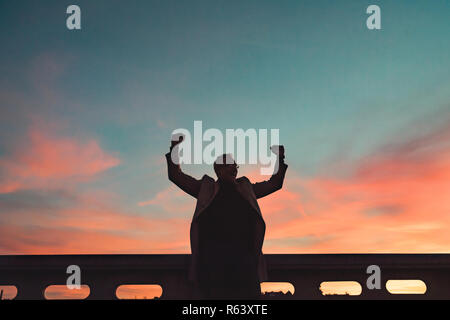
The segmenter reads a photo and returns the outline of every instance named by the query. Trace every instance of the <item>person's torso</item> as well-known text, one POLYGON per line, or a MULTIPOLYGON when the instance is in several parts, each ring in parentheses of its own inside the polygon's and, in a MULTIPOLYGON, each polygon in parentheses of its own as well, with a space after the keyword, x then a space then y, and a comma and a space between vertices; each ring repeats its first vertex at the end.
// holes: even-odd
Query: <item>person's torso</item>
POLYGON ((251 206, 233 186, 227 185, 222 185, 212 202, 199 219, 200 245, 200 254, 215 258, 227 256, 227 258, 244 256, 254 252, 255 236, 256 225, 258 217, 251 206))

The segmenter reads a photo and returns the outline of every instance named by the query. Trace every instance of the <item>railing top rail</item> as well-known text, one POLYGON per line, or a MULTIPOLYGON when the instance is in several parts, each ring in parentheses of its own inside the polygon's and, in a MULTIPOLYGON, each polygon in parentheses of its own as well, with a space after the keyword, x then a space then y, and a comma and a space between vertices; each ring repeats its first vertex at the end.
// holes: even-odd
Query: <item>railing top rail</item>
MULTIPOLYGON (((70 264, 77 264, 86 268, 95 268, 99 267, 109 269, 125 268, 130 269, 179 269, 186 268, 190 258, 189 254, 87 254, 85 255, 0 255, 0 269, 18 268, 23 269, 40 267, 51 269, 70 264)), ((375 264, 395 268, 414 268, 433 267, 446 268, 450 267, 450 254, 266 254, 265 257, 269 266, 275 268, 307 268, 312 266, 329 268, 343 266, 352 267, 375 264)))

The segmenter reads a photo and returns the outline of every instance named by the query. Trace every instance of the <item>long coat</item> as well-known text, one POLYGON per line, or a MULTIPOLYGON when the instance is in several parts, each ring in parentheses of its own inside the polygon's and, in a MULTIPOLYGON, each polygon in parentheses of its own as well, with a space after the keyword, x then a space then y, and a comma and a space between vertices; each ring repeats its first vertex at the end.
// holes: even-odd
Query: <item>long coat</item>
MULTIPOLYGON (((181 189, 192 196, 197 199, 196 207, 191 224, 190 233, 191 255, 191 264, 189 270, 189 281, 198 282, 199 260, 199 229, 198 218, 210 205, 219 191, 219 183, 208 175, 204 175, 202 179, 198 180, 182 172, 180 165, 176 164, 172 161, 170 151, 166 156, 169 180, 176 184, 181 189)), ((236 179, 236 186, 238 191, 242 196, 251 206, 257 216, 257 222, 255 235, 255 247, 259 251, 258 266, 258 274, 260 281, 267 281, 267 266, 262 252, 262 248, 265 231, 265 223, 260 210, 257 200, 282 188, 285 175, 288 166, 284 163, 283 159, 279 159, 277 172, 271 176, 269 180, 252 184, 246 176, 236 179)))

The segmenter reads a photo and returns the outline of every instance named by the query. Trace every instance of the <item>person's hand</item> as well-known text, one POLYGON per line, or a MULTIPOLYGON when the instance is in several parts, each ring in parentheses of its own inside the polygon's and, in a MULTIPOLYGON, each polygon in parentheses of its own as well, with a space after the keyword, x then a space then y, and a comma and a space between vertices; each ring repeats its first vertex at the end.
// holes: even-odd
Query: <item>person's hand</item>
POLYGON ((285 155, 284 156, 285 152, 284 147, 283 145, 275 145, 270 147, 271 151, 277 155, 280 159, 284 159, 285 155))
POLYGON ((170 152, 172 152, 173 148, 177 146, 179 144, 184 140, 184 136, 183 135, 175 136, 177 135, 173 136, 171 141, 170 152))

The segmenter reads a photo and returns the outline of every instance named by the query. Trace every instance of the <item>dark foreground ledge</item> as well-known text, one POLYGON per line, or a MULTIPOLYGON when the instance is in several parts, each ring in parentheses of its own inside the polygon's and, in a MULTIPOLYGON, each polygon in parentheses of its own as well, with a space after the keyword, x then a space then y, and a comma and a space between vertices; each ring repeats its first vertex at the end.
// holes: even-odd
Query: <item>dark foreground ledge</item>
MULTIPOLYGON (((266 259, 268 264, 269 282, 290 282, 295 288, 295 292, 291 299, 450 299, 450 254, 267 254, 266 259), (323 296, 319 288, 323 281, 357 281, 363 290, 359 296, 323 296), (385 285, 388 280, 410 280, 417 279, 425 282, 427 289, 425 294, 418 295, 392 294, 388 292, 385 285), (367 277, 371 276, 365 272, 370 265, 378 265, 381 270, 381 290, 369 290, 366 286, 367 277)), ((68 275, 65 271, 69 265, 78 265, 81 270, 81 282, 90 286, 89 299, 116 299, 115 291, 118 286, 126 284, 159 284, 163 289, 162 299, 192 299, 192 285, 186 281, 190 255, 150 255, 0 255, 0 285, 13 285, 17 287, 18 293, 16 299, 44 299, 44 289, 50 285, 65 285, 68 275)))

